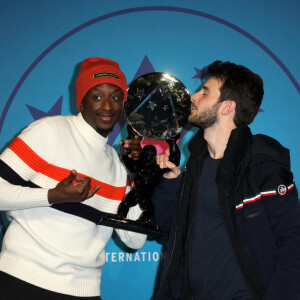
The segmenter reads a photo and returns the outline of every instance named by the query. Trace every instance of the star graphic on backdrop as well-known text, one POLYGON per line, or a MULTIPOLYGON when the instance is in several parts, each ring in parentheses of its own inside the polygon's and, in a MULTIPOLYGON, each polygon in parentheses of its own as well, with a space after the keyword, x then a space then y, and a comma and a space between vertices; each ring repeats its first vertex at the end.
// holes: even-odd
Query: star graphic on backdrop
POLYGON ((202 74, 204 71, 206 67, 205 65, 202 69, 199 69, 195 67, 194 68, 196 72, 196 74, 191 78, 199 78, 201 81, 202 83, 202 74))
POLYGON ((62 95, 50 109, 48 112, 45 112, 29 105, 26 105, 35 121, 36 120, 37 120, 44 117, 49 116, 61 115, 62 105, 63 96, 62 95))
POLYGON ((132 81, 133 81, 139 77, 145 74, 151 73, 156 71, 155 70, 147 56, 146 54, 136 73, 132 81))

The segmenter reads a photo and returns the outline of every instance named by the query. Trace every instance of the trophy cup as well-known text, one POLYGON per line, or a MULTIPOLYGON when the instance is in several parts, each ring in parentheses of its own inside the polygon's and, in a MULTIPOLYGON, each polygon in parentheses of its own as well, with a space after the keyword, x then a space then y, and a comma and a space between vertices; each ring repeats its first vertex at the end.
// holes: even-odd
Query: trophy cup
MULTIPOLYGON (((180 134, 187 122, 190 111, 190 96, 188 91, 184 85, 176 78, 166 73, 156 72, 143 75, 130 84, 128 91, 128 96, 124 106, 125 113, 128 124, 127 128, 129 139, 133 138, 136 133, 147 139, 151 140, 160 141, 164 140, 168 143, 170 150, 170 161, 178 166, 180 162, 180 151, 177 145, 180 134)), ((152 223, 153 211, 153 205, 151 201, 151 196, 163 173, 168 171, 167 169, 161 170, 155 162, 155 157, 157 153, 155 146, 151 145, 146 145, 143 149, 139 160, 133 160, 127 157, 130 151, 121 146, 120 157, 130 174, 133 187, 124 200, 120 203, 117 216, 125 222, 131 229, 130 230, 146 233, 161 234, 158 226, 152 223), (142 213, 136 221, 126 219, 129 208, 138 204, 142 210, 142 213)))

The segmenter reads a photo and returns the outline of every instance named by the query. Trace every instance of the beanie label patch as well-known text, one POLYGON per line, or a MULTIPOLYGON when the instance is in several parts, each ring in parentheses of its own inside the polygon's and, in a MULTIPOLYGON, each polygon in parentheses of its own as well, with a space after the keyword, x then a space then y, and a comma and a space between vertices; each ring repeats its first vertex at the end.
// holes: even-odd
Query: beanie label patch
POLYGON ((102 77, 110 77, 115 78, 119 80, 120 78, 119 76, 113 73, 107 72, 99 72, 101 73, 97 73, 93 75, 93 77, 94 79, 102 77))

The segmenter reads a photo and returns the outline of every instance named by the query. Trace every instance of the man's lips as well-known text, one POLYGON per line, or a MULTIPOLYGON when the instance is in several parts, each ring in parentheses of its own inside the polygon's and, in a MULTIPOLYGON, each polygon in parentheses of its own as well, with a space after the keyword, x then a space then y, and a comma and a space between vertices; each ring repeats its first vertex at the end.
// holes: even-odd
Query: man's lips
POLYGON ((99 115, 99 118, 105 121, 109 121, 112 120, 113 116, 111 115, 107 116, 109 115, 99 115))

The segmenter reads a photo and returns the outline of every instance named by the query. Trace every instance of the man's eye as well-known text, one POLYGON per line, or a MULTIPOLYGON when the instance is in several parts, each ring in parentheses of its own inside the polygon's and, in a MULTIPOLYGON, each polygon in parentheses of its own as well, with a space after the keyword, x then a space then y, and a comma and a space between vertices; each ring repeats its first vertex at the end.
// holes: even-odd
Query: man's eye
POLYGON ((118 96, 113 96, 112 98, 114 102, 116 102, 120 100, 121 98, 118 96))
POLYGON ((97 95, 95 95, 94 98, 98 101, 102 99, 101 96, 97 95))

